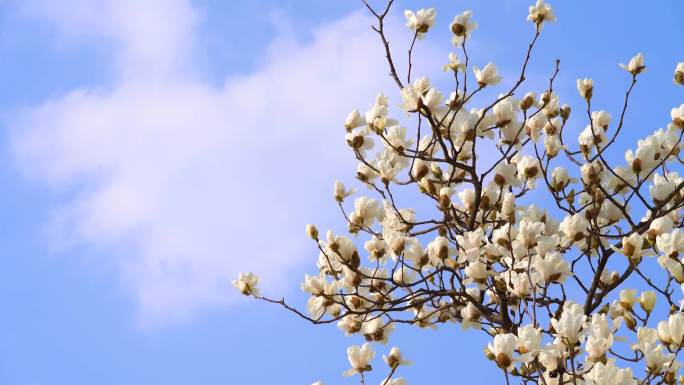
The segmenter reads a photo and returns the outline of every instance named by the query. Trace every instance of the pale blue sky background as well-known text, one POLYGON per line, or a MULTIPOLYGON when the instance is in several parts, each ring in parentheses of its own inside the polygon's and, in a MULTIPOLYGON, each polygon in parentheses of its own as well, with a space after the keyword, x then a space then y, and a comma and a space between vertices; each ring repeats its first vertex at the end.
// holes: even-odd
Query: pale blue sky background
MULTIPOLYGON (((237 385, 308 384, 321 378, 328 384, 355 383, 340 376, 347 366, 344 349, 359 338, 346 338, 333 326, 314 327, 278 308, 240 299, 227 284, 237 271, 252 270, 265 276, 265 291, 275 296, 281 293, 303 306, 306 300, 297 288, 304 273, 312 273, 317 255, 302 232, 306 222, 341 228, 330 192, 334 179, 351 181, 355 165, 343 142, 341 123, 349 109, 368 107, 377 91, 385 91, 397 104, 398 93, 386 79, 382 53, 358 1, 211 1, 1 0, 0 5, 0 260, 0 383, 9 385, 84 384, 233 384, 237 385)), ((595 103, 616 113, 629 78, 616 67, 641 50, 649 67, 635 93, 621 148, 667 123, 670 107, 684 102, 684 91, 671 85, 672 69, 684 56, 680 3, 673 0, 649 6, 636 2, 553 1, 559 21, 546 27, 529 73, 530 83, 543 86, 557 56, 563 61, 557 89, 567 102, 578 105, 574 79, 587 76, 595 79, 595 103)), ((402 9, 433 6, 438 8, 438 23, 418 49, 417 73, 438 74, 450 47, 447 25, 455 14, 471 8, 481 27, 474 33, 471 52, 476 65, 494 61, 504 74, 515 74, 533 27, 525 21, 529 1, 399 1, 394 8, 393 42, 408 38, 401 19, 402 9)), ((411 383, 489 383, 503 380, 481 354, 485 339, 452 326, 436 331, 397 330, 390 346, 377 346, 378 357, 396 343, 415 364, 401 373, 411 383)), ((575 130, 586 124, 576 119, 575 130)))

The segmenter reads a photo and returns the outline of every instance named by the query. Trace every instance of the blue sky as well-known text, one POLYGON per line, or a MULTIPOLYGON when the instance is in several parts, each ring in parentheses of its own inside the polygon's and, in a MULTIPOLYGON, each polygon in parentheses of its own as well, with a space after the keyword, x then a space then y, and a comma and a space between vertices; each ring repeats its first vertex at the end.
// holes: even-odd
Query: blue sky
MULTIPOLYGON (((339 375, 346 369, 345 347, 360 340, 345 337, 334 327, 314 327, 277 308, 239 298, 228 283, 238 271, 252 270, 264 277, 264 290, 273 296, 284 295, 302 306, 306 300, 297 288, 304 273, 312 273, 317 255, 302 229, 311 221, 323 228, 343 228, 330 194, 334 179, 352 181, 355 163, 345 148, 341 123, 349 109, 367 107, 376 93, 383 90, 398 104, 398 92, 388 80, 379 44, 360 3, 343 1, 35 0, 1 0, 0 5, 0 196, 0 304, 0 383, 9 385, 78 384, 308 384, 321 378, 328 384, 355 383, 339 375)), ((562 60, 558 93, 570 104, 579 105, 574 83, 577 76, 595 79, 594 104, 616 113, 629 78, 616 65, 642 50, 649 68, 637 87, 622 142, 623 149, 667 122, 670 107, 682 103, 684 94, 670 83, 675 63, 684 60, 679 4, 673 0, 650 7, 585 1, 553 2, 559 22, 546 26, 528 78, 536 89, 544 85, 557 56, 562 60)), ((480 26, 473 36, 471 52, 476 65, 494 61, 504 75, 516 73, 532 28, 525 20, 528 1, 397 2, 389 28, 398 47, 409 38, 401 19, 403 8, 437 7, 437 26, 417 48, 417 73, 434 75, 437 85, 450 47, 447 26, 454 15, 471 8, 480 26)), ((410 383, 436 381, 453 384, 502 380, 480 353, 486 342, 475 333, 462 333, 454 326, 435 331, 397 330, 394 341, 415 364, 402 373, 410 383)), ((586 124, 577 118, 573 126, 577 131, 586 124)), ((376 347, 380 355, 391 348, 376 347)))

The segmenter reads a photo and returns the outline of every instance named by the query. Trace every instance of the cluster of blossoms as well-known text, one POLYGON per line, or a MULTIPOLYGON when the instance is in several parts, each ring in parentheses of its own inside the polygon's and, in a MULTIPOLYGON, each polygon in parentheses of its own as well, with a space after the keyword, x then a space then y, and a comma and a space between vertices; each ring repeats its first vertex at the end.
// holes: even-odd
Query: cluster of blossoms
MULTIPOLYGON (((677 357, 684 346, 684 324, 680 285, 684 283, 684 216, 684 178, 678 172, 684 127, 684 105, 673 108, 663 127, 638 141, 615 166, 607 162, 626 121, 630 95, 646 68, 642 53, 621 65, 630 80, 622 109, 615 117, 607 111, 593 108, 594 82, 589 78, 576 80, 585 113, 571 120, 571 108, 561 102, 553 86, 560 67, 557 61, 546 89, 521 93, 526 69, 543 25, 556 19, 551 6, 539 0, 528 10, 534 33, 518 77, 510 87, 479 108, 470 106, 475 95, 481 98, 502 80, 493 62, 481 68, 470 65, 466 44, 477 25, 468 11, 456 16, 449 27, 459 53, 451 53, 444 68, 455 83, 447 98, 427 77, 411 78, 410 68, 404 82, 397 73, 382 26, 392 2, 381 12, 367 6, 379 22, 375 30, 385 44, 391 75, 400 88, 400 107, 416 127, 411 132, 390 115, 390 99, 381 93, 365 113, 353 110, 345 121, 346 141, 358 161, 356 177, 375 197, 360 196, 349 202, 358 192, 336 181, 333 194, 346 219, 350 236, 328 232, 324 236, 311 224, 305 230, 318 247, 317 275, 306 275, 300 289, 310 295, 306 313, 258 294, 256 277, 246 273, 233 283, 242 293, 281 305, 314 323, 334 323, 347 335, 361 335, 368 343, 348 348, 350 368, 345 374, 363 376, 373 370, 374 351, 370 342, 387 343, 397 323, 432 329, 449 322, 480 330, 492 338, 484 353, 508 378, 517 376, 521 382, 554 385, 631 385, 650 383, 684 383, 677 357), (531 202, 543 196, 549 203, 544 208, 531 202), (409 200, 420 210, 404 207, 399 201, 409 200), (577 131, 577 143, 566 138, 571 130, 577 131), (625 288, 626 284, 638 285, 639 290, 625 288)), ((423 37, 435 25, 435 9, 404 12, 414 39, 423 37)), ((393 377, 400 366, 407 364, 396 347, 383 357, 390 373, 380 384, 399 385, 406 381, 393 377)), ((684 63, 677 64, 673 83, 684 86, 684 63)))

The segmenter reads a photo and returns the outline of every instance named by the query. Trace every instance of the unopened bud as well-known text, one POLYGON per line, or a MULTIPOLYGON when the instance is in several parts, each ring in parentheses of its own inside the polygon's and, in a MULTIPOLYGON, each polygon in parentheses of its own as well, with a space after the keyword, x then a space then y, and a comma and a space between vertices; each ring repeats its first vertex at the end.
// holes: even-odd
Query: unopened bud
POLYGON ((307 224, 306 227, 306 232, 309 237, 314 240, 318 240, 318 234, 319 236, 318 230, 315 225, 311 224, 307 224))

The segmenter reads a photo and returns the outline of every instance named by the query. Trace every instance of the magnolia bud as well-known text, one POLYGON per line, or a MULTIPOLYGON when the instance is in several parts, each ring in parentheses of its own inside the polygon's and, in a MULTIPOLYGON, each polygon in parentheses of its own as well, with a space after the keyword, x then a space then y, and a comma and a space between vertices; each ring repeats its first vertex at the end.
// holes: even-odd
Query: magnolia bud
POLYGON ((560 113, 561 117, 564 122, 568 119, 571 113, 571 108, 569 105, 565 104, 560 108, 560 113))
POLYGON ((675 84, 676 83, 680 85, 684 85, 684 72, 680 71, 676 71, 674 77, 675 84))
POLYGON ((650 313, 653 309, 657 298, 655 292, 651 291, 646 291, 641 293, 640 300, 639 300, 641 307, 647 312, 645 313, 650 313))
POLYGON ((520 102, 520 107, 522 111, 529 109, 533 104, 534 106, 535 96, 533 92, 528 92, 520 102))
POLYGON ((307 224, 306 227, 306 232, 308 236, 314 240, 318 240, 318 229, 312 224, 307 224))

